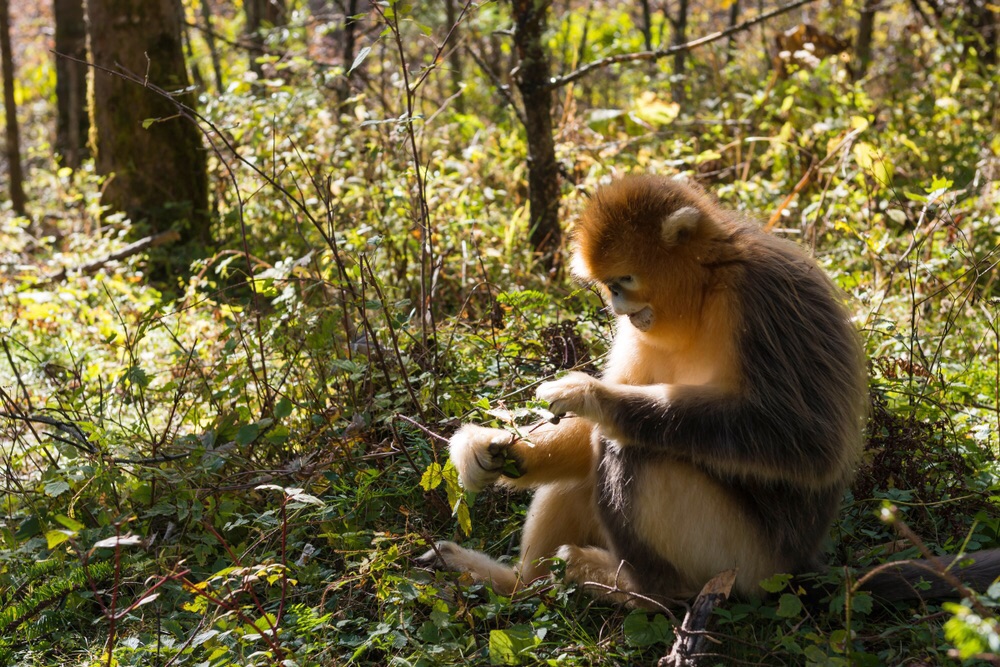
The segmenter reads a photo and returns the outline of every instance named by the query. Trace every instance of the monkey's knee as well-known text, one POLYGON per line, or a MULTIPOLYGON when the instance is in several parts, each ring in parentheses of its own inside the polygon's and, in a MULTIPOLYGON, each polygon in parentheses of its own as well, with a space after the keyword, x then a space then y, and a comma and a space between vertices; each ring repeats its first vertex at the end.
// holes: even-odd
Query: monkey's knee
POLYGON ((478 491, 493 483, 504 473, 517 473, 517 465, 512 456, 511 449, 515 436, 501 429, 488 428, 472 424, 465 424, 453 435, 449 443, 450 457, 456 468, 463 487, 470 491, 478 491))

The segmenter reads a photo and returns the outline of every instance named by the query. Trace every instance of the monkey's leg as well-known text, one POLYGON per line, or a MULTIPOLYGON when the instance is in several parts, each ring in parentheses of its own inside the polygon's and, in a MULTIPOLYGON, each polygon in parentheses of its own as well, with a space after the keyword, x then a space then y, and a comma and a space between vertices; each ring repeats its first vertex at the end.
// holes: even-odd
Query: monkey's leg
POLYGON ((518 587, 550 574, 550 564, 547 559, 552 557, 560 546, 566 544, 604 544, 593 501, 592 484, 588 481, 583 483, 568 483, 543 486, 537 491, 529 509, 522 540, 520 563, 515 568, 499 562, 482 553, 445 541, 437 543, 436 548, 421 556, 419 560, 450 570, 468 573, 474 580, 488 582, 498 594, 510 596, 518 587))
POLYGON ((526 518, 522 540, 520 570, 524 579, 528 581, 550 574, 550 559, 562 545, 605 545, 605 539, 599 521, 593 495, 593 480, 589 479, 584 482, 568 482, 542 486, 536 492, 526 518))
POLYGON ((459 429, 451 439, 449 446, 451 459, 456 467, 463 486, 468 490, 477 491, 500 479, 513 488, 532 488, 547 483, 568 480, 584 480, 590 475, 593 467, 593 452, 591 442, 592 423, 580 418, 564 419, 557 424, 541 422, 523 429, 521 437, 508 431, 468 424, 459 429))

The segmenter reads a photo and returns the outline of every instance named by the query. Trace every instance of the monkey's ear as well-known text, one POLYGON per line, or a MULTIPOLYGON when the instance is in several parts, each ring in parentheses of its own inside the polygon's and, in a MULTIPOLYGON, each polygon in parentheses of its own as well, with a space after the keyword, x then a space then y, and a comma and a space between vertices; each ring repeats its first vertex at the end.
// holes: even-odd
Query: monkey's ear
POLYGON ((677 245, 685 240, 697 227, 702 217, 701 213, 696 207, 686 206, 676 210, 663 221, 661 233, 663 241, 669 246, 677 245))

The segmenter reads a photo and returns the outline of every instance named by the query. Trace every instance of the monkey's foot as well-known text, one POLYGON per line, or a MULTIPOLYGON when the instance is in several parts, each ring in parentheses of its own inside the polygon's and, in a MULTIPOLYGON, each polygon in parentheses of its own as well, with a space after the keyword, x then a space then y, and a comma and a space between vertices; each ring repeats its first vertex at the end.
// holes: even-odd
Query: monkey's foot
POLYGON ((417 562, 442 570, 455 571, 466 574, 474 581, 490 583, 497 594, 507 596, 511 595, 520 582, 519 576, 513 568, 496 561, 483 553, 465 548, 448 541, 437 542, 434 548, 417 558, 417 562))
POLYGON ((622 560, 616 557, 609 550, 593 547, 581 547, 573 545, 563 545, 556 551, 556 557, 564 561, 566 565, 564 577, 566 581, 579 584, 597 597, 622 604, 629 603, 635 604, 637 588, 635 584, 632 569, 622 560))

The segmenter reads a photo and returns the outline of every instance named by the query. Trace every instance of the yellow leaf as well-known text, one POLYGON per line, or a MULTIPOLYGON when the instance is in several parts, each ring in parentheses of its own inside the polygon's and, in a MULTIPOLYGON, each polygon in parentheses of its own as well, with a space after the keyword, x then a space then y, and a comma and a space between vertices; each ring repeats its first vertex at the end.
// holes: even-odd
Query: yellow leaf
POLYGON ((853 147, 853 152, 856 162, 861 169, 867 172, 881 185, 888 185, 892 178, 892 165, 887 156, 867 142, 857 142, 853 147))
POLYGON ((678 103, 661 101, 651 91, 644 92, 633 106, 631 112, 633 116, 647 123, 654 125, 668 125, 678 116, 680 107, 678 103))
POLYGON ((29 303, 25 309, 20 313, 20 319, 31 321, 42 320, 52 317, 56 312, 56 308, 54 304, 50 303, 29 303))

